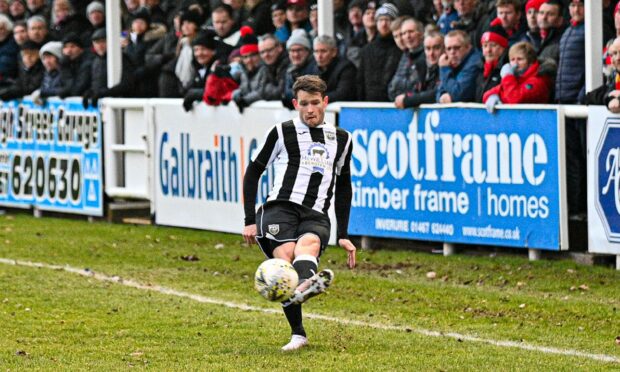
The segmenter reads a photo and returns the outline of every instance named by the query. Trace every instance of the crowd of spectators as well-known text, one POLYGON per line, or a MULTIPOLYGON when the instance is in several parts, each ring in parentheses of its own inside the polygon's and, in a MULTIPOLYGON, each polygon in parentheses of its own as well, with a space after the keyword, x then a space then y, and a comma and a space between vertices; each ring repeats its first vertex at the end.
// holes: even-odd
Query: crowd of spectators
MULTIPOLYGON (((39 102, 53 96, 81 96, 85 107, 106 96, 183 98, 183 108, 189 112, 199 102, 217 106, 234 100, 240 111, 257 100, 277 100, 291 108, 292 86, 297 76, 314 73, 326 81, 330 101, 362 101, 391 102, 398 108, 411 108, 426 103, 481 102, 493 114, 497 104, 535 103, 604 104, 613 112, 620 112, 620 9, 617 0, 602 0, 604 49, 601 53, 606 83, 592 92, 585 92, 585 37, 583 0, 333 0, 334 35, 317 35, 317 0, 124 0, 122 6, 122 28, 123 68, 121 81, 114 87, 107 87, 105 12, 103 1, 59 0, 0 0, 0 99, 6 100, 31 95, 39 102)), ((569 195, 585 193, 585 125, 580 120, 567 120, 567 152, 569 156, 569 195)), ((585 211, 585 195, 578 204, 568 205, 571 212, 585 211)))

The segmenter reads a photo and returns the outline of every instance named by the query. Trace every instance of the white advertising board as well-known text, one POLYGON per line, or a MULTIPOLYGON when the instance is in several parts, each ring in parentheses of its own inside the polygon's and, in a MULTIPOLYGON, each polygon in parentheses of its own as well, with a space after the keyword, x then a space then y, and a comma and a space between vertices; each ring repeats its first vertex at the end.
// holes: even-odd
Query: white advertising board
MULTIPOLYGON (((292 119, 297 113, 275 104, 255 105, 240 114, 235 105, 213 107, 202 104, 195 106, 193 111, 186 113, 178 103, 167 100, 153 100, 155 135, 153 142, 153 150, 155 165, 154 193, 155 199, 155 220, 157 224, 235 233, 242 233, 244 219, 242 187, 244 172, 253 154, 260 146, 268 129, 277 123, 292 119)), ((258 201, 265 200, 272 183, 272 172, 268 169, 261 179, 258 192, 258 201)), ((326 120, 334 122, 336 115, 327 113, 326 120)))
POLYGON ((620 115, 611 114, 604 106, 589 106, 587 131, 588 155, 587 165, 588 173, 588 244, 590 252, 620 255, 620 115))

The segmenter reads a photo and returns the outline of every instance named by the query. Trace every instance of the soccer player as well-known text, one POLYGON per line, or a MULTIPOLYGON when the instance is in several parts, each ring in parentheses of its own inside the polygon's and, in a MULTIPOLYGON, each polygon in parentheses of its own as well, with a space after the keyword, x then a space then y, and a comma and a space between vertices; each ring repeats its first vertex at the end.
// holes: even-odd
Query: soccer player
POLYGON ((351 134, 324 121, 325 110, 328 103, 325 82, 315 75, 305 75, 298 78, 293 86, 293 104, 300 117, 276 125, 267 133, 264 145, 256 152, 245 173, 243 188, 245 217, 244 240, 249 244, 257 242, 267 258, 279 258, 291 262, 298 274, 300 283, 292 297, 283 303, 283 309, 292 331, 291 341, 283 347, 283 351, 297 350, 307 345, 308 341, 302 322, 302 302, 326 290, 333 278, 333 272, 329 270, 318 271, 318 260, 328 243, 330 232, 330 221, 327 214, 331 200, 334 195, 338 232, 338 244, 347 251, 349 268, 355 268, 356 247, 348 238, 347 232, 352 193, 350 174, 350 162, 352 150, 351 134), (255 205, 259 179, 264 170, 272 164, 275 169, 275 182, 266 202, 256 212, 255 205))

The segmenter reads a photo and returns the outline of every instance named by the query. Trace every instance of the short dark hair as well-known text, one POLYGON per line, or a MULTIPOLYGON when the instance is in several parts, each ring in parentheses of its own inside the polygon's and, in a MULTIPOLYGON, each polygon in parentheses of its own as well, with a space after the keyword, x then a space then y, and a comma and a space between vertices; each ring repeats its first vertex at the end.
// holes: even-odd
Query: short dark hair
POLYGON ((498 7, 504 7, 512 5, 514 9, 517 13, 521 12, 522 6, 521 1, 519 0, 497 0, 495 5, 496 9, 498 7))
POLYGON ((317 75, 305 75, 298 77, 293 86, 294 97, 297 98, 297 93, 300 91, 304 91, 310 93, 320 93, 321 97, 325 97, 325 93, 327 89, 326 83, 317 75))

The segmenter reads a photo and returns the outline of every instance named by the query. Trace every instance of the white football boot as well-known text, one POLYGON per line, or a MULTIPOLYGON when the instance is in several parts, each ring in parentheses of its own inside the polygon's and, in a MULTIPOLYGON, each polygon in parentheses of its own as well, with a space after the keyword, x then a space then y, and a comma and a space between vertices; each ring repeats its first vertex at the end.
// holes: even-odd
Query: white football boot
POLYGON ((283 303, 284 307, 294 304, 300 304, 317 295, 325 292, 333 280, 335 274, 330 269, 325 269, 306 280, 297 287, 292 297, 283 303))
POLYGON ((281 348, 282 351, 292 351, 297 350, 308 345, 308 338, 300 335, 292 335, 290 342, 281 348))

